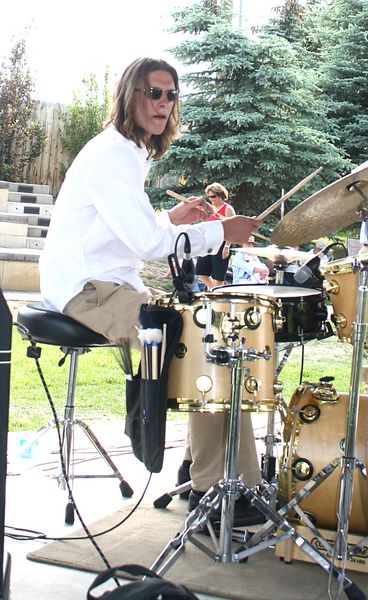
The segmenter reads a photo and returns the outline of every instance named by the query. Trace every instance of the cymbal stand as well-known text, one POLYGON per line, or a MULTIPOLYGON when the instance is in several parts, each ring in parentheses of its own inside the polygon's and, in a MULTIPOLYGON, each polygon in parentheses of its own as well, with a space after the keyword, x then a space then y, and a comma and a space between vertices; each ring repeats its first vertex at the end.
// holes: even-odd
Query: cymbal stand
MULTIPOLYGON (((283 507, 278 512, 279 516, 284 516, 294 509, 303 519, 306 525, 319 540, 334 560, 342 561, 344 566, 347 559, 360 551, 368 542, 368 535, 349 550, 348 544, 349 519, 351 510, 353 490, 354 472, 357 468, 363 477, 368 481, 366 466, 356 456, 356 437, 359 408, 361 374, 367 330, 367 325, 365 321, 368 302, 368 258, 360 260, 360 274, 357 305, 357 316, 353 326, 353 344, 352 365, 350 383, 350 394, 345 433, 344 453, 342 457, 334 459, 315 476, 283 507), (337 519, 338 527, 333 549, 328 543, 300 507, 299 503, 306 498, 334 472, 339 466, 342 472, 340 482, 337 519)), ((270 520, 253 536, 247 545, 248 549, 240 557, 251 554, 250 549, 256 552, 257 544, 261 544, 265 537, 269 536, 273 528, 270 520)), ((344 588, 349 598, 351 597, 346 588, 344 582, 345 578, 343 572, 337 570, 332 561, 330 567, 330 573, 336 577, 344 588)), ((352 595, 353 598, 367 598, 358 590, 358 596, 352 595)))
POLYGON ((338 518, 338 529, 335 544, 336 559, 345 561, 348 557, 348 538, 349 518, 351 510, 354 472, 359 467, 363 475, 360 462, 356 457, 356 436, 359 408, 361 375, 367 329, 365 320, 368 299, 367 295, 368 289, 368 260, 361 259, 357 307, 357 319, 353 326, 353 347, 352 368, 350 382, 350 397, 347 418, 345 440, 344 455, 342 459, 342 475, 340 484, 338 518))
MULTIPOLYGON (((239 563, 244 561, 248 556, 291 537, 301 550, 305 552, 326 571, 331 574, 341 583, 349 600, 367 600, 359 588, 339 569, 295 530, 284 517, 293 507, 291 502, 285 507, 277 512, 255 491, 245 485, 237 474, 237 463, 240 434, 240 421, 242 406, 242 391, 246 370, 244 360, 270 359, 270 350, 267 346, 263 352, 244 348, 235 334, 227 337, 229 345, 232 336, 232 345, 218 350, 219 364, 224 364, 225 353, 228 357, 228 363, 231 369, 231 399, 224 470, 224 477, 202 497, 197 507, 187 516, 183 528, 166 546, 150 568, 158 574, 165 574, 185 550, 185 544, 189 541, 200 550, 218 562, 227 563, 239 563), (273 532, 276 528, 281 534, 261 537, 256 533, 248 541, 246 532, 243 545, 234 552, 232 548, 235 499, 242 494, 258 510, 265 515, 267 521, 260 531, 273 532), (210 518, 221 505, 220 537, 218 541, 210 518), (202 531, 206 526, 214 549, 196 538, 195 534, 202 531), (257 544, 250 543, 257 537, 257 544)), ((205 341, 207 357, 216 360, 217 351, 209 348, 213 338, 211 332, 211 305, 207 303, 207 321, 205 341)), ((319 486, 319 481, 314 483, 314 487, 319 486)), ((234 315, 234 307, 230 308, 234 315)))

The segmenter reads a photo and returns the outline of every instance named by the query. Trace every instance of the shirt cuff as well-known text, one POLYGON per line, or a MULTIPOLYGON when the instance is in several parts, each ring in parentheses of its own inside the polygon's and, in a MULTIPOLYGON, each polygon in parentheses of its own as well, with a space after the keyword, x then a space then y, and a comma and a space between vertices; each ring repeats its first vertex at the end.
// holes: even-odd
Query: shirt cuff
POLYGON ((206 254, 217 254, 220 247, 224 240, 224 230, 220 220, 210 221, 203 224, 205 231, 205 236, 206 254))

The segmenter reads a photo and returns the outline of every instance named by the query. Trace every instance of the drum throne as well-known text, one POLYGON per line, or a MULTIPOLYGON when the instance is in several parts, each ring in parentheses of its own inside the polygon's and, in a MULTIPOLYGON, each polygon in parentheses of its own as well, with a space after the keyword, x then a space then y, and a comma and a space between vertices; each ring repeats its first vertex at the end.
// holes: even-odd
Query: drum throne
MULTIPOLYGON (((103 336, 82 325, 73 319, 59 312, 48 310, 41 302, 24 304, 18 311, 16 325, 23 339, 31 343, 27 350, 27 356, 35 359, 43 385, 52 408, 53 404, 47 386, 41 373, 38 361, 41 353, 40 345, 58 346, 65 355, 59 363, 60 367, 69 355, 70 357, 64 417, 59 419, 53 409, 54 418, 48 425, 41 427, 32 439, 22 447, 22 454, 28 451, 42 435, 55 426, 59 432, 60 452, 60 472, 58 478, 59 487, 64 490, 67 488, 69 497, 65 512, 65 522, 71 525, 74 521, 74 506, 71 485, 77 476, 73 471, 74 437, 76 426, 82 431, 112 471, 111 477, 115 477, 120 481, 119 486, 123 497, 130 497, 134 494, 132 489, 88 425, 75 416, 75 403, 79 357, 95 348, 108 347, 114 346, 111 342, 103 336)), ((90 477, 90 475, 80 475, 77 477, 90 477)))

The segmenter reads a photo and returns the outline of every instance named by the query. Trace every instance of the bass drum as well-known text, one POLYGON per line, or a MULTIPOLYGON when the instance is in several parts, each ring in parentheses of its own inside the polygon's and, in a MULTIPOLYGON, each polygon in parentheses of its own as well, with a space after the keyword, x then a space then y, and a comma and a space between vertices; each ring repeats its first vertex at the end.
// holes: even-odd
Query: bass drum
MULTIPOLYGON (((279 480, 280 506, 285 504, 309 481, 333 460, 343 456, 344 443, 349 397, 348 393, 324 393, 324 389, 309 383, 298 387, 292 398, 289 408, 284 431, 284 448, 280 468, 279 480)), ((318 527, 336 531, 339 493, 341 476, 341 470, 338 466, 331 475, 311 493, 309 497, 299 503, 302 510, 310 515, 318 527)), ((368 530, 368 482, 363 476, 359 469, 355 469, 352 506, 349 522, 349 532, 366 535, 368 530)), ((366 465, 368 457, 368 438, 367 434, 368 416, 368 395, 360 395, 356 447, 356 457, 366 465)))

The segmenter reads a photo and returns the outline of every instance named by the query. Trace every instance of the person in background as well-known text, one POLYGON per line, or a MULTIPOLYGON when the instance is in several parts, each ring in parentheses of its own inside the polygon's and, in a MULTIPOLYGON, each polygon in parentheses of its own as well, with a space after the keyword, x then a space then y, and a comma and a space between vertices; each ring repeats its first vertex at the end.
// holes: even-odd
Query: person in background
MULTIPOLYGON (((161 159, 179 132, 179 82, 176 70, 165 61, 142 57, 132 62, 124 71, 115 90, 111 114, 103 131, 87 143, 75 159, 68 171, 57 200, 39 264, 42 296, 46 307, 65 314, 114 342, 122 343, 128 339, 138 347, 137 330, 140 324, 141 306, 152 297, 138 273, 146 261, 162 260, 174 252, 177 244, 178 259, 184 257, 184 244, 177 243, 180 233, 185 232, 189 238, 193 256, 216 255, 225 241, 242 244, 262 224, 259 220, 238 215, 212 220, 213 208, 204 198, 191 198, 192 202, 179 204, 167 211, 159 214, 155 212, 143 188, 153 159, 161 159)), ((218 479, 217 463, 225 453, 224 420, 217 418, 206 427, 215 442, 216 461, 213 465, 207 437, 202 434, 204 425, 191 431, 191 446, 193 453, 192 478, 196 485, 210 485, 218 479)), ((239 473, 246 473, 251 484, 257 483, 260 476, 255 453, 242 452, 239 462, 239 473)), ((249 427, 241 434, 242 444, 255 449, 253 430, 249 427)))
POLYGON ((317 239, 314 246, 309 252, 313 254, 317 254, 319 252, 323 249, 324 249, 328 242, 327 242, 321 238, 319 239, 317 239))
MULTIPOLYGON (((233 278, 233 284, 244 284, 259 283, 264 284, 268 283, 269 270, 267 266, 260 260, 258 256, 238 250, 231 259, 233 278)), ((255 247, 256 245, 254 236, 250 236, 247 242, 242 245, 243 248, 251 247, 255 247)))
MULTIPOLYGON (((323 238, 318 238, 314 243, 314 247, 308 252, 311 254, 315 255, 319 253, 327 246, 329 242, 324 240, 323 238)), ((323 254, 320 258, 320 266, 325 266, 329 261, 329 260, 328 256, 323 254)))
MULTIPOLYGON (((223 242, 216 254, 209 254, 205 256, 198 256, 196 266, 196 274, 198 278, 198 283, 203 283, 209 291, 214 287, 223 285, 225 279, 230 257, 230 241, 223 242)), ((222 185, 216 182, 207 186, 205 190, 208 199, 212 204, 215 213, 209 218, 212 220, 220 220, 224 218, 234 216, 235 212, 234 208, 228 203, 228 190, 222 185)))

